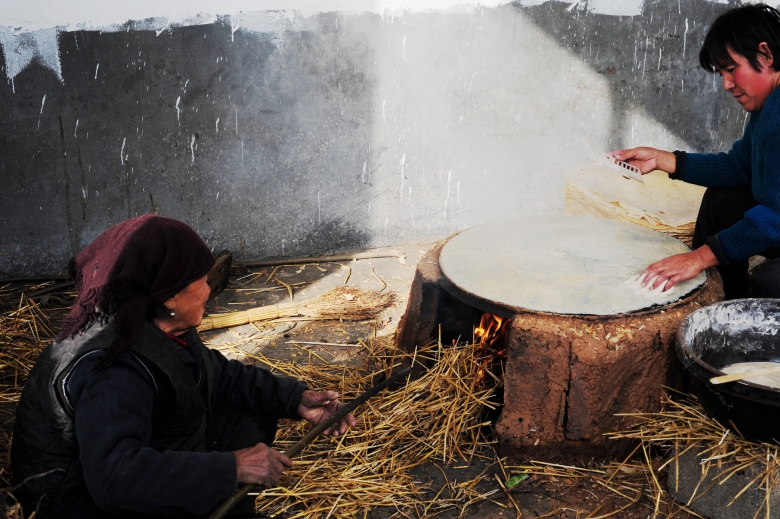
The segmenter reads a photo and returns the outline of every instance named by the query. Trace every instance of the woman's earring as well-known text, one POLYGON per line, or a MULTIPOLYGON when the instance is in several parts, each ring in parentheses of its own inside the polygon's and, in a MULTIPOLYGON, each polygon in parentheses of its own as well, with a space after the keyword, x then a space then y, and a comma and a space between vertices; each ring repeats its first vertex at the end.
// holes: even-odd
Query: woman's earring
POLYGON ((170 317, 174 317, 175 315, 175 314, 174 310, 170 310, 169 315, 170 317))

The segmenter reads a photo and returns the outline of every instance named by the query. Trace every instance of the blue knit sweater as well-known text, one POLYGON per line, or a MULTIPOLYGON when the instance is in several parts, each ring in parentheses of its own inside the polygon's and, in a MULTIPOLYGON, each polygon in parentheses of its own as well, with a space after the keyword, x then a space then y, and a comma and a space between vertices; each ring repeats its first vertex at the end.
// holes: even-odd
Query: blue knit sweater
POLYGON ((720 262, 724 264, 745 260, 770 248, 780 248, 780 87, 771 93, 760 111, 751 114, 742 138, 736 142, 728 153, 708 154, 687 153, 675 177, 690 183, 708 187, 751 187, 752 193, 758 204, 746 212, 743 219, 718 234, 714 241, 708 240, 720 262))

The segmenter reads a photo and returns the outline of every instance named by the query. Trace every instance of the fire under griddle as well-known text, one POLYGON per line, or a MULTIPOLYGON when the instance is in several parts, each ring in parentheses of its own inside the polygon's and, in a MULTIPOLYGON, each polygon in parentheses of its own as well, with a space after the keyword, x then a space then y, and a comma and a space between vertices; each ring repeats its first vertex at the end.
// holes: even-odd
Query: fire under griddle
POLYGON ((563 216, 518 218, 474 227, 450 238, 419 262, 406 317, 399 325, 399 346, 409 349, 442 331, 444 340, 469 338, 485 312, 506 318, 503 408, 495 426, 503 455, 553 460, 604 459, 623 455, 628 445, 604 439, 603 433, 623 429, 631 424, 630 418, 616 414, 659 411, 661 385, 678 386, 680 370, 673 352, 674 337, 681 320, 692 311, 722 299, 722 282, 714 269, 675 288, 675 292, 661 297, 648 297, 633 293, 622 282, 658 259, 691 249, 676 239, 636 225, 601 219, 563 216))

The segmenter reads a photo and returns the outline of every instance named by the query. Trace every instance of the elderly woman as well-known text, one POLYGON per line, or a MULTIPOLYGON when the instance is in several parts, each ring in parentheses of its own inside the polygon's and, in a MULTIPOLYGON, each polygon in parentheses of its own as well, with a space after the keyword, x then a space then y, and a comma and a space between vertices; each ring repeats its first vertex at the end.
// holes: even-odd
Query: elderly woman
MULTIPOLYGON (((232 494, 240 482, 270 487, 278 483, 283 468, 292 466, 292 460, 271 448, 278 418, 305 419, 316 425, 342 407, 335 391, 314 392, 299 382, 230 360, 203 345, 195 330, 201 320, 210 290, 205 278, 215 261, 208 247, 190 227, 173 219, 149 215, 123 222, 107 230, 68 264, 80 294, 56 341, 45 350, 30 374, 18 407, 11 458, 15 482, 23 482, 16 493, 28 513, 37 508, 36 518, 89 518, 167 516, 203 517, 232 494)), ((325 432, 336 437, 356 422, 351 414, 325 432)))

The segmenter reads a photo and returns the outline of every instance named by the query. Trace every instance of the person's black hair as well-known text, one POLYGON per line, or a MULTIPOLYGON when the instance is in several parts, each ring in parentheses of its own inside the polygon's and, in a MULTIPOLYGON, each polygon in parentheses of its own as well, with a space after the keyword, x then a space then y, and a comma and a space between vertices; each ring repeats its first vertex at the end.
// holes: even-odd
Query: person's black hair
POLYGON ((729 50, 747 59, 753 69, 760 72, 761 68, 759 62, 759 44, 765 42, 772 54, 774 60, 772 66, 773 70, 780 70, 777 59, 780 59, 780 13, 776 9, 765 4, 748 4, 726 11, 717 18, 708 31, 699 54, 699 62, 704 69, 710 72, 736 64, 729 54, 729 50))

